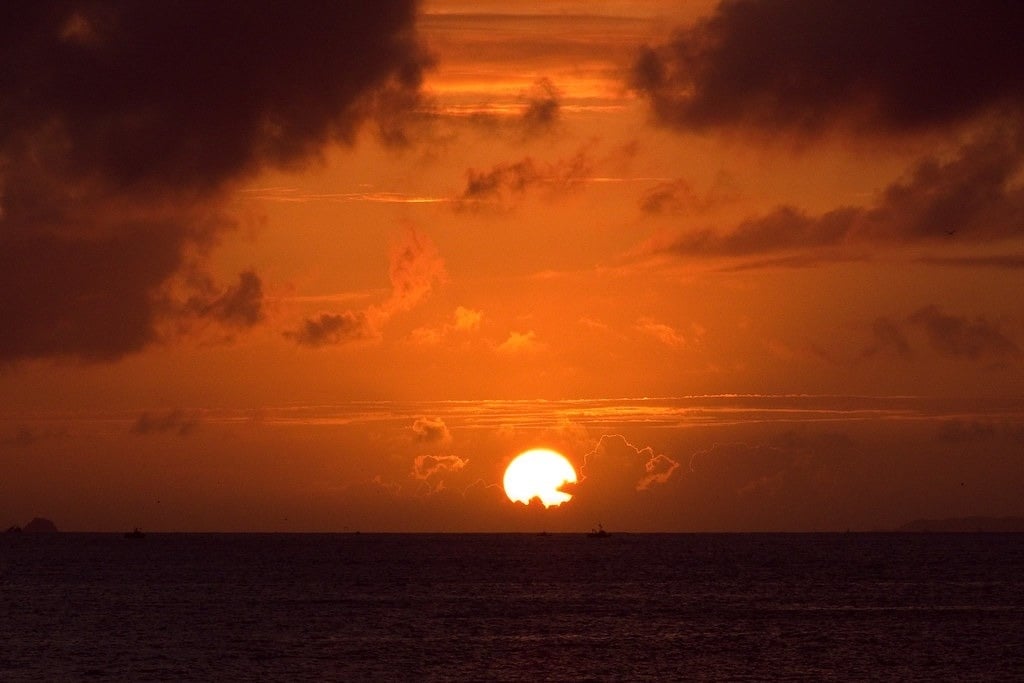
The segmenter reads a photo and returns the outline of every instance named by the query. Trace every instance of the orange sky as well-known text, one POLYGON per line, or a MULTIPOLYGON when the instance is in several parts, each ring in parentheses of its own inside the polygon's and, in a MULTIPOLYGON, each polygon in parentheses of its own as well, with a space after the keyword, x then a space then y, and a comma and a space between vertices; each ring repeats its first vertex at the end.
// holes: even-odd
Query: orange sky
POLYGON ((1021 18, 994 1, 921 14, 915 4, 888 1, 851 13, 848 3, 759 0, 738 3, 645 1, 470 2, 372 2, 359 11, 252 11, 90 3, 3 9, 0 127, 0 526, 46 516, 66 530, 413 531, 587 530, 600 521, 615 531, 887 529, 919 517, 1024 515, 1024 315, 1019 296, 1024 258, 1024 61, 1016 48, 1021 18), (504 467, 517 452, 534 447, 557 448, 581 471, 572 502, 547 510, 511 504, 499 488, 504 467))

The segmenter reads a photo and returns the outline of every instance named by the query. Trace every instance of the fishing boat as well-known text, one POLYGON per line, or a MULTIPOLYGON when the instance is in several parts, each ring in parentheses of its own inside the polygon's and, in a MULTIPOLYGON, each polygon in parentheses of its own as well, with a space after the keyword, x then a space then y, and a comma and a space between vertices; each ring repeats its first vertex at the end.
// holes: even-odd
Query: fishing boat
POLYGON ((593 538, 605 538, 612 535, 604 529, 601 523, 598 523, 597 527, 593 529, 588 533, 588 537, 593 538))

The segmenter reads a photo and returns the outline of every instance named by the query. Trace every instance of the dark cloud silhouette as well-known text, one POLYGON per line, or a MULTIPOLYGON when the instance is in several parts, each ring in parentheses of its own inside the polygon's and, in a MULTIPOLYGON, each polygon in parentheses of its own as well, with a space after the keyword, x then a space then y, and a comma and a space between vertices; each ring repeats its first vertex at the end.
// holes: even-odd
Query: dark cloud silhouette
POLYGON ((263 319, 263 304, 262 281, 254 271, 246 271, 240 274, 238 283, 222 291, 217 291, 213 284, 208 282, 203 283, 204 295, 196 295, 190 299, 187 306, 190 311, 199 316, 212 318, 228 324, 243 327, 255 325, 263 319))
POLYGON ((561 108, 559 91, 549 79, 541 78, 535 83, 534 87, 523 96, 527 106, 523 112, 521 119, 521 124, 526 135, 536 135, 550 131, 559 120, 561 108))
POLYGON ((863 130, 900 132, 952 125, 994 110, 1009 110, 1019 117, 1024 101, 1024 62, 1019 49, 1019 37, 1024 31, 1024 14, 1014 0, 991 0, 969 3, 947 0, 929 3, 926 9, 911 0, 869 0, 853 3, 842 0, 736 0, 721 2, 712 15, 678 32, 665 44, 644 48, 633 67, 632 86, 649 98, 656 119, 679 130, 745 126, 772 132, 784 129, 811 134, 843 122, 863 130))
POLYGON ((458 209, 486 205, 509 206, 524 196, 527 190, 540 186, 545 188, 549 195, 558 195, 578 187, 592 172, 594 163, 584 150, 571 157, 551 163, 537 162, 528 156, 516 162, 499 163, 488 170, 467 169, 467 184, 453 204, 458 209))
POLYGON ((940 354, 948 357, 970 360, 1006 361, 1021 357, 1021 352, 1016 343, 1001 330, 998 324, 980 316, 973 319, 963 316, 948 314, 935 305, 929 305, 919 309, 900 322, 884 317, 877 318, 872 324, 872 339, 861 355, 866 358, 886 354, 894 354, 907 360, 914 356, 914 351, 907 333, 915 330, 923 332, 932 348, 940 354))
POLYGON ((958 242, 987 242, 1024 235, 1024 190, 1014 181, 1024 166, 1024 147, 1021 136, 1006 130, 983 135, 964 146, 957 157, 944 162, 930 158, 920 162, 908 177, 887 187, 871 207, 843 207, 815 216, 791 206, 782 206, 765 215, 744 221, 730 231, 703 229, 687 233, 655 250, 681 255, 749 256, 789 250, 817 249, 860 244, 904 244, 926 242, 943 245, 954 239, 958 242))
POLYGON ((188 435, 198 426, 199 420, 195 415, 176 409, 163 414, 154 414, 146 411, 140 415, 133 425, 131 431, 137 435, 145 435, 167 433, 174 433, 180 436, 188 435))
POLYGON ((643 212, 650 214, 681 213, 696 203, 696 196, 688 182, 681 180, 660 183, 645 193, 640 202, 640 207, 643 212))
POLYGON ((971 360, 989 359, 994 360, 1005 360, 1017 358, 1021 355, 1019 347, 1001 331, 998 325, 980 316, 973 319, 946 314, 933 305, 922 308, 909 317, 909 322, 923 329, 927 335, 933 348, 943 355, 971 360))
MULTIPOLYGON (((363 121, 392 117, 398 95, 414 101, 426 60, 413 32, 415 4, 412 0, 348 3, 145 2, 72 1, 9 3, 0 8, 0 318, 5 321, 0 360, 67 354, 87 359, 113 359, 141 349, 156 338, 159 319, 173 311, 195 314, 196 306, 170 303, 171 280, 199 267, 203 254, 232 223, 222 216, 222 194, 233 182, 269 167, 291 169, 313 159, 329 141, 351 142, 363 121)), ((234 325, 249 325, 261 318, 259 278, 245 273, 220 301, 207 301, 209 317, 234 325)), ((207 296, 202 288, 184 299, 207 296)))
POLYGON ((298 344, 313 347, 337 344, 347 341, 375 338, 378 334, 364 313, 360 312, 345 311, 341 313, 322 313, 315 317, 305 319, 298 330, 285 333, 285 336, 293 338, 298 344))

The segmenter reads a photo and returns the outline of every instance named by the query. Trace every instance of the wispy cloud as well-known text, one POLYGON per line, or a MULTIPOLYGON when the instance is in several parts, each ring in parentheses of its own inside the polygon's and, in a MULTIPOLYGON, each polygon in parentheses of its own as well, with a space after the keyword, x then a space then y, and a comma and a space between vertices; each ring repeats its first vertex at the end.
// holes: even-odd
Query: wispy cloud
POLYGON ((282 203, 314 203, 318 202, 337 203, 370 203, 393 204, 427 204, 446 203, 450 202, 452 198, 417 195, 398 192, 372 191, 343 193, 312 193, 289 187, 267 187, 241 190, 244 195, 257 200, 282 203))
POLYGON ((144 412, 136 419, 131 429, 132 433, 140 436, 167 433, 171 433, 181 436, 185 436, 193 432, 199 426, 199 418, 195 413, 191 413, 178 409, 163 413, 144 412))
POLYGON ((370 305, 362 310, 349 310, 340 312, 326 311, 304 319, 298 328, 285 332, 285 336, 294 340, 301 346, 320 347, 354 341, 379 339, 384 325, 395 315, 412 309, 429 296, 432 290, 447 278, 444 262, 433 242, 419 230, 411 228, 392 247, 389 261, 390 295, 383 303, 370 305))
POLYGON ((966 244, 988 243, 1024 236, 1024 190, 1014 181, 1024 164, 1024 136, 1004 129, 980 136, 962 147, 955 158, 943 161, 932 158, 921 161, 907 177, 886 187, 871 206, 844 206, 815 216, 794 206, 782 206, 725 230, 706 228, 650 241, 642 252, 683 257, 759 257, 781 255, 760 263, 783 263, 795 253, 799 263, 813 263, 816 257, 832 260, 837 249, 856 251, 866 245, 894 247, 911 244, 924 244, 938 248, 966 244))

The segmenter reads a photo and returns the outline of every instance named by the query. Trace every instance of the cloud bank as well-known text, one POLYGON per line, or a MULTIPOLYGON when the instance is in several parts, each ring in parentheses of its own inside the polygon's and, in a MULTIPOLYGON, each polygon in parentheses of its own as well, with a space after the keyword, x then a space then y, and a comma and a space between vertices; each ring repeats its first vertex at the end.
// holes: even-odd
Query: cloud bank
POLYGON ((632 86, 649 99, 655 118, 664 125, 689 131, 720 127, 745 127, 775 132, 783 129, 810 135, 838 125, 890 134, 954 125, 988 112, 1020 112, 1024 105, 1024 63, 1019 50, 1019 37, 1024 31, 1024 16, 1016 3, 996 0, 972 3, 945 1, 928 4, 927 10, 911 0, 870 0, 854 3, 837 0, 738 0, 721 2, 711 16, 677 32, 664 44, 645 47, 633 66, 632 86))
MULTIPOLYGON (((170 299, 171 280, 197 265, 230 223, 222 214, 222 194, 232 183, 267 168, 294 168, 316 158, 323 146, 334 141, 351 143, 362 123, 395 115, 395 99, 413 105, 426 61, 414 32, 415 2, 392 0, 363 5, 344 3, 254 4, 238 2, 40 2, 5 4, 0 11, 0 317, 6 324, 0 343, 0 361, 59 355, 111 360, 142 349, 157 337, 160 320, 183 308, 170 299)), ((222 299, 185 307, 190 315, 200 313, 235 324, 251 325, 259 321, 259 276, 249 273, 222 299)))

